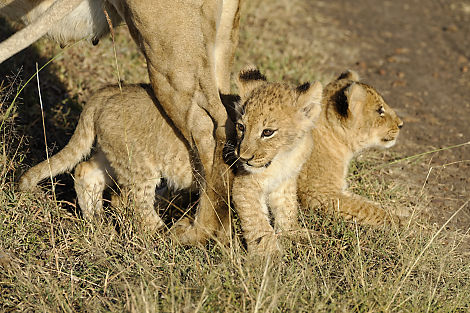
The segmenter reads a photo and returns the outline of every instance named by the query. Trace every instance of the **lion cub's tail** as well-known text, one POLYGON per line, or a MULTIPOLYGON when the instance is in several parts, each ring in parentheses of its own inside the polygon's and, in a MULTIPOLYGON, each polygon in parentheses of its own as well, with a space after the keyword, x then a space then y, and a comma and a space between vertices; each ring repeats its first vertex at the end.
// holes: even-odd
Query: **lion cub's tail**
POLYGON ((76 165, 85 157, 89 154, 93 145, 95 137, 94 117, 97 105, 93 105, 93 101, 91 101, 85 106, 81 115, 74 133, 67 145, 60 151, 47 160, 44 161, 30 169, 20 178, 19 185, 20 190, 25 191, 33 189, 40 181, 48 177, 60 174, 72 169, 76 165))

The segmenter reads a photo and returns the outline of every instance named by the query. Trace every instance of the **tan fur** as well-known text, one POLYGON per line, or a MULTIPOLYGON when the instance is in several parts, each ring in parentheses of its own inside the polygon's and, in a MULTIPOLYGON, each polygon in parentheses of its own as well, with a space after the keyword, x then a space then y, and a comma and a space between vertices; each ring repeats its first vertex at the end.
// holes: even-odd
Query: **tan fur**
MULTIPOLYGON (((96 215, 100 215, 102 210, 102 195, 105 188, 116 181, 122 193, 134 201, 137 212, 141 215, 144 225, 151 230, 159 229, 164 224, 154 210, 155 188, 159 186, 162 178, 166 179, 169 187, 173 189, 182 189, 195 188, 196 179, 192 176, 190 154, 185 141, 164 114, 159 103, 153 96, 150 85, 126 85, 120 90, 118 86, 104 88, 93 95, 85 106, 75 131, 68 144, 54 156, 32 168, 20 178, 20 190, 32 190, 42 179, 60 174, 75 167, 75 186, 79 204, 85 217, 89 219, 96 215), (97 148, 90 160, 77 164, 91 152, 95 139, 97 148)), ((262 117, 264 112, 252 107, 257 106, 260 97, 266 97, 265 93, 254 93, 248 96, 246 110, 251 113, 245 114, 248 125, 262 117), (249 101, 256 96, 256 101, 249 101)), ((270 91, 283 90, 285 86, 272 84, 270 91)), ((293 138, 299 135, 292 133, 293 138)), ((310 126, 311 122, 303 122, 310 126)))
POLYGON ((82 4, 82 0, 57 0, 51 5, 46 1, 42 2, 46 5, 37 4, 38 10, 32 5, 37 5, 29 1, 17 0, 3 1, 0 4, 0 15, 10 17, 8 18, 29 22, 28 26, 24 28, 0 43, 0 63, 27 47, 53 29, 64 20, 69 12, 76 10, 82 4), (33 18, 35 13, 43 10, 41 19, 33 18))
MULTIPOLYGON (((238 40, 238 28, 240 0, 107 0, 83 0, 92 10, 82 10, 74 16, 70 15, 65 25, 58 26, 57 30, 51 29, 51 35, 61 41, 67 42, 81 36, 91 39, 97 39, 103 34, 104 16, 99 10, 104 3, 115 22, 122 18, 127 24, 133 38, 146 57, 151 85, 165 112, 182 134, 192 150, 191 157, 194 164, 200 164, 194 170, 201 175, 197 176, 201 197, 197 214, 193 225, 187 219, 176 225, 175 231, 183 243, 192 244, 205 241, 208 237, 216 234, 226 236, 229 225, 227 202, 230 177, 230 172, 222 159, 222 148, 227 135, 233 128, 221 103, 219 91, 228 92, 230 88, 230 70, 238 40), (92 22, 85 35, 75 27, 69 25, 87 25, 92 22)), ((11 0, 0 8, 0 13, 9 16, 35 15, 37 20, 47 23, 42 14, 52 2, 48 0, 11 0)), ((3 48, 0 44, 0 56, 4 56, 3 48)))
POLYGON ((254 70, 248 70, 240 75, 239 87, 243 105, 240 110, 242 113, 236 125, 239 138, 236 153, 242 168, 233 180, 232 197, 235 208, 238 213, 250 253, 261 254, 276 252, 279 248, 276 237, 276 232, 291 232, 299 229, 297 215, 298 211, 296 189, 296 178, 303 164, 311 153, 313 142, 311 130, 321 109, 320 101, 322 89, 318 82, 306 90, 299 91, 283 84, 265 82, 263 77, 254 70), (274 218, 275 228, 270 225, 269 208, 274 218))
MULTIPOLYGON (((112 5, 103 0, 81 0, 78 5, 73 8, 66 8, 67 11, 61 14, 62 18, 52 24, 47 24, 47 35, 62 45, 79 40, 84 39, 91 41, 97 40, 109 32, 109 27, 103 9, 106 9, 114 26, 121 22, 121 18, 112 5)), ((44 15, 50 8, 56 12, 60 10, 56 5, 64 0, 44 0, 40 1, 36 0, 7 0, 2 3, 0 7, 0 14, 11 19, 20 20, 28 25, 46 19, 44 15)), ((66 0, 67 3, 72 1, 66 0)))
MULTIPOLYGON (((75 171, 75 186, 79 203, 84 216, 88 219, 101 212, 103 190, 116 179, 121 189, 130 192, 130 199, 135 201, 137 211, 143 218, 144 225, 153 231, 164 225, 154 209, 155 188, 159 186, 162 178, 166 178, 170 187, 175 189, 190 188, 194 184, 188 150, 183 140, 160 112, 158 102, 153 103, 151 86, 130 85, 122 87, 122 94, 119 87, 107 87, 96 93, 89 101, 84 109, 74 133, 66 147, 49 160, 53 176, 73 168, 85 157, 89 154, 96 138, 98 150, 90 160, 79 164, 75 171)), ((30 190, 40 181, 50 175, 48 162, 44 161, 27 172, 20 179, 20 190, 30 190)))
POLYGON ((357 74, 350 71, 343 74, 324 88, 323 101, 324 108, 313 131, 315 147, 309 159, 303 167, 298 179, 298 195, 303 209, 314 208, 320 205, 332 209, 347 218, 353 218, 364 224, 382 224, 392 219, 398 221, 397 217, 389 214, 378 205, 347 191, 346 177, 349 164, 354 155, 367 148, 372 147, 388 148, 394 145, 403 123, 373 87, 358 82, 357 74), (338 107, 342 107, 345 114, 339 114, 338 107), (383 107, 383 112, 379 109, 383 107))

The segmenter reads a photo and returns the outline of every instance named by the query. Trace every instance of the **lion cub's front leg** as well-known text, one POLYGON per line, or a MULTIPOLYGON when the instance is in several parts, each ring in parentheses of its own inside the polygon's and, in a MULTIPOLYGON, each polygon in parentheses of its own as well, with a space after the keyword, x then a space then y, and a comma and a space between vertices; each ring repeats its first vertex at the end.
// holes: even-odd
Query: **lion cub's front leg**
POLYGON ((271 226, 269 220, 269 213, 264 192, 262 186, 254 179, 248 175, 244 175, 235 177, 232 192, 232 197, 236 207, 247 244, 249 253, 263 255, 267 253, 275 253, 280 251, 274 230, 271 226))
POLYGON ((268 203, 272 211, 276 228, 276 232, 278 232, 282 235, 292 239, 299 239, 307 232, 300 228, 298 221, 298 205, 296 189, 297 189, 296 176, 282 183, 276 190, 269 194, 268 203))

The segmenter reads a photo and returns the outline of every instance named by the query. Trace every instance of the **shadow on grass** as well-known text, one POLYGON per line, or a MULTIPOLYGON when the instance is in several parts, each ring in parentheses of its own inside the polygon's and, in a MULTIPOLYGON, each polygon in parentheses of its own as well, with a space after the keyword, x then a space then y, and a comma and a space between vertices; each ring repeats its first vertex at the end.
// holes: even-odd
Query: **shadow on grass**
MULTIPOLYGON (((49 156, 55 154, 67 144, 74 131, 83 107, 76 94, 70 94, 63 82, 67 77, 67 72, 52 63, 39 72, 39 77, 49 156)), ((9 142, 9 150, 14 151, 8 155, 8 159, 16 151, 25 158, 16 163, 8 177, 8 181, 17 180, 22 173, 46 159, 46 153, 37 78, 33 78, 21 92, 15 103, 14 122, 11 128, 16 133, 16 137, 23 137, 23 139, 9 142)), ((55 56, 53 52, 41 54, 36 46, 44 45, 46 49, 55 44, 45 45, 41 41, 37 45, 29 47, 1 64, 0 71, 0 85, 3 81, 4 86, 13 86, 13 95, 9 96, 6 102, 0 109, 0 115, 4 114, 6 108, 14 98, 15 94, 36 71, 36 62, 40 68, 55 56)), ((165 221, 169 227, 183 215, 193 216, 197 201, 197 195, 186 193, 170 193, 166 194, 165 185, 157 191, 157 207, 161 215, 165 217, 165 221), (162 199, 163 194, 166 199, 162 199)), ((55 176, 54 180, 57 184, 55 188, 56 198, 61 203, 61 207, 77 215, 81 215, 76 198, 73 179, 69 173, 55 176)), ((6 21, 0 18, 0 41, 9 37, 16 30, 6 21)), ((45 193, 51 195, 51 187, 50 180, 46 179, 40 183, 45 193)), ((104 195, 106 205, 111 198, 111 193, 108 188, 104 195)), ((5 97, 1 93, 0 100, 5 97)))
MULTIPOLYGON (((39 72, 39 77, 49 155, 54 154, 65 146, 72 134, 81 111, 81 106, 74 95, 69 94, 66 87, 57 75, 55 65, 52 63, 39 72)), ((35 76, 21 92, 15 102, 15 109, 12 113, 14 117, 14 130, 17 136, 23 137, 23 140, 13 140, 10 144, 9 150, 15 151, 24 156, 22 162, 12 169, 15 173, 8 175, 9 179, 17 179, 21 173, 42 161, 46 158, 46 153, 37 80, 35 76)), ((39 51, 35 46, 31 46, 1 64, 0 69, 0 82, 5 86, 11 85, 14 93, 7 98, 5 108, 1 108, 3 114, 15 95, 31 76, 35 75, 37 62, 39 68, 49 61, 54 55, 45 57, 40 55, 39 51)), ((55 181, 59 182, 56 187, 56 194, 57 200, 71 203, 75 203, 75 193, 73 189, 73 181, 69 174, 56 176, 55 181)), ((14 33, 15 29, 4 19, 0 19, 0 41, 4 40, 14 33)), ((75 212, 74 205, 66 204, 62 206, 70 211, 75 212)), ((45 181, 42 185, 50 190, 50 181, 45 181)), ((2 134, 6 139, 9 134, 2 134)))

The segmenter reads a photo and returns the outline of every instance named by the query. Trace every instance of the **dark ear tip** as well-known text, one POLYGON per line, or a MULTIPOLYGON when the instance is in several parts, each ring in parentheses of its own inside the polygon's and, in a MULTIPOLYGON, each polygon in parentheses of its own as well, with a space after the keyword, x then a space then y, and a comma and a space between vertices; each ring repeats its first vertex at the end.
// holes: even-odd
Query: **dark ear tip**
POLYGON ((348 70, 342 73, 338 76, 337 80, 347 79, 348 80, 358 81, 359 79, 359 75, 355 71, 348 69, 348 70))
POLYGON ((250 66, 240 71, 239 76, 239 80, 242 81, 260 80, 265 81, 267 80, 265 76, 266 75, 261 74, 261 72, 256 67, 252 66, 250 66))
POLYGON ((296 87, 296 91, 301 94, 307 91, 310 87, 310 83, 309 82, 305 82, 307 83, 304 83, 296 87))

